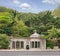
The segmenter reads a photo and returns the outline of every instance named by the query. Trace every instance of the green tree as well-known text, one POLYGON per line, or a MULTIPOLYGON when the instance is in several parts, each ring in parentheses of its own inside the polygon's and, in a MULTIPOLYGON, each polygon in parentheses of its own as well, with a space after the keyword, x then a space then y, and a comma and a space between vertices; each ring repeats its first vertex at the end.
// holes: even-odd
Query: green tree
POLYGON ((54 15, 56 17, 60 17, 60 5, 55 9, 54 10, 52 13, 52 15, 54 15))
POLYGON ((54 47, 54 43, 50 40, 46 40, 46 48, 49 48, 53 49, 54 47))
POLYGON ((18 36, 25 36, 25 37, 29 35, 28 27, 24 24, 22 20, 20 20, 17 24, 13 26, 13 33, 14 35, 18 34, 18 36))
POLYGON ((48 37, 51 38, 58 38, 56 39, 60 38, 60 29, 57 29, 53 27, 52 29, 48 30, 48 37))
POLYGON ((10 35, 11 31, 11 27, 8 26, 12 23, 12 19, 11 16, 9 12, 0 12, 0 32, 1 34, 5 34, 10 35))
POLYGON ((10 25, 12 21, 10 13, 6 12, 0 12, 0 27, 5 27, 9 25, 9 23, 10 25))
POLYGON ((0 49, 5 49, 9 48, 10 41, 9 37, 5 34, 0 34, 0 49))
POLYGON ((56 17, 56 19, 55 24, 54 22, 55 27, 60 29, 60 17, 56 17))

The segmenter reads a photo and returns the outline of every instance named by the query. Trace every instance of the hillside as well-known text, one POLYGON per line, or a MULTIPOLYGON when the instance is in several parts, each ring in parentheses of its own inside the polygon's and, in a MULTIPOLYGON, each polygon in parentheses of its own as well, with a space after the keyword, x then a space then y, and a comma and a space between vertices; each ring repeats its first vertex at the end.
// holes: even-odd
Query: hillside
MULTIPOLYGON (((34 14, 34 13, 22 13, 22 12, 18 12, 16 10, 10 9, 10 8, 2 7, 2 6, 0 6, 0 34, 7 34, 8 36, 22 36, 23 37, 29 36, 29 35, 34 32, 34 30, 37 30, 38 33, 40 33, 40 34, 44 34, 45 36, 49 36, 50 35, 50 33, 48 33, 49 32, 49 30, 52 30, 53 32, 55 32, 53 31, 53 27, 56 30, 58 29, 60 31, 60 17, 56 17, 56 18, 53 16, 51 11, 43 11, 37 14, 34 14)), ((58 33, 58 37, 60 37, 60 34, 58 33)), ((57 34, 56 32, 54 36, 57 34)), ((58 31, 57 31, 58 32, 58 31)), ((51 33, 52 33, 52 32, 51 33)))

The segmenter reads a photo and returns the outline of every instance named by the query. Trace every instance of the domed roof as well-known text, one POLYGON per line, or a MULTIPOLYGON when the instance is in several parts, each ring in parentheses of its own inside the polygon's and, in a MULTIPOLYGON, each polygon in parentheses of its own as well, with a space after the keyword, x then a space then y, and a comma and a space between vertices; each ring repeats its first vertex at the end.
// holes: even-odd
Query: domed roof
POLYGON ((36 31, 29 37, 40 37, 40 33, 39 35, 36 31))

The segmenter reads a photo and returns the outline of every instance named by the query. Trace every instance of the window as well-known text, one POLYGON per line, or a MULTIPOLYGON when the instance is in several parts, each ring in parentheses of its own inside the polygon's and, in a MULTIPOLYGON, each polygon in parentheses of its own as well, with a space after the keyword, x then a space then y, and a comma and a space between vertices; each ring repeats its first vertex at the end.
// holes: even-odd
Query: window
POLYGON ((38 43, 35 41, 35 48, 37 48, 38 43))
POLYGON ((24 48, 24 42, 22 41, 15 41, 17 42, 13 41, 12 42, 12 48, 15 48, 13 49, 18 48, 16 49, 24 48))
POLYGON ((38 46, 36 47, 40 48, 40 42, 38 42, 38 46))
POLYGON ((40 42, 38 41, 32 41, 31 44, 32 48, 40 48, 40 42))
POLYGON ((34 42, 31 42, 32 48, 34 48, 34 42))
POLYGON ((12 48, 15 48, 15 41, 13 41, 12 44, 12 48))
POLYGON ((25 42, 21 41, 21 48, 24 48, 24 43, 25 42))
POLYGON ((16 48, 19 49, 20 47, 20 42, 18 41, 16 41, 16 48))

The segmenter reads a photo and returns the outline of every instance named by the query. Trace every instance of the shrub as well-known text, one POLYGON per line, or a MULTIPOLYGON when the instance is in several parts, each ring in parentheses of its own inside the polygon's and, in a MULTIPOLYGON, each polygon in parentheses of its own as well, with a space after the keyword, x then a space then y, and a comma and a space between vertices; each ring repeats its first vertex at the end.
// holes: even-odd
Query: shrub
POLYGON ((48 47, 52 49, 54 48, 54 43, 50 40, 46 40, 46 48, 48 48, 48 47))
POLYGON ((9 48, 10 40, 6 34, 0 34, 0 49, 5 49, 9 48))
POLYGON ((60 49, 60 39, 57 40, 58 46, 60 49))

